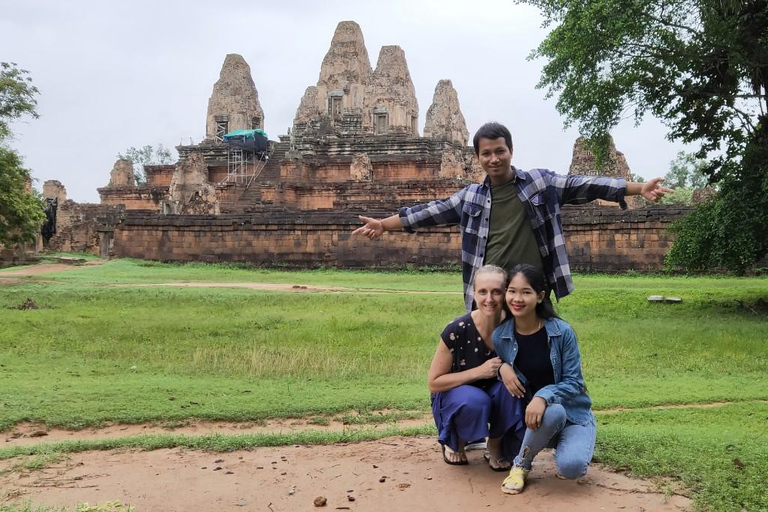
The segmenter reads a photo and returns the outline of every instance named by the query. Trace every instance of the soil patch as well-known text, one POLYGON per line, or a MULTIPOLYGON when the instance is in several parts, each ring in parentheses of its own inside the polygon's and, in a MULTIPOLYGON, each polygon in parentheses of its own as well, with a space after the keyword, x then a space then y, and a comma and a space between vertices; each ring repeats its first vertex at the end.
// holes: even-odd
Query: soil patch
MULTIPOLYGON (((669 500, 650 484, 592 466, 587 476, 577 482, 556 479, 551 454, 543 452, 535 465, 525 492, 517 496, 503 495, 500 490, 503 474, 490 471, 482 459, 482 451, 469 451, 470 466, 449 466, 443 463, 435 439, 431 437, 414 438, 393 438, 366 443, 323 446, 295 446, 216 454, 177 449, 152 451, 92 452, 73 455, 44 470, 28 472, 14 470, 0 476, 0 486, 13 501, 30 500, 36 505, 73 507, 77 502, 100 503, 116 500, 135 506, 137 511, 252 510, 277 512, 315 510, 314 499, 321 497, 327 500, 323 510, 379 511, 442 511, 447 509, 476 510, 598 511, 603 510, 643 511, 675 511, 690 508, 690 500, 674 494, 669 500)), ((0 464, 0 473, 19 461, 5 461, 0 464)))
POLYGON ((14 307, 11 308, 13 309, 22 310, 39 309, 38 305, 30 298, 28 298, 20 304, 14 307))
POLYGON ((94 428, 75 431, 59 429, 48 429, 43 425, 27 423, 17 425, 9 432, 4 433, 0 438, 0 447, 25 446, 63 441, 110 439, 120 437, 155 434, 179 434, 195 436, 215 434, 227 435, 246 434, 286 434, 311 431, 342 432, 346 430, 383 430, 394 427, 402 429, 421 426, 432 423, 431 413, 423 413, 420 417, 412 419, 403 419, 378 423, 352 423, 331 419, 319 423, 311 418, 271 419, 263 422, 209 422, 193 420, 165 424, 142 424, 136 425, 118 424, 100 428, 94 428))
POLYGON ((77 265, 55 263, 34 265, 18 269, 0 271, 0 279, 7 277, 23 277, 73 270, 87 266, 99 265, 104 263, 108 260, 93 260, 77 265))

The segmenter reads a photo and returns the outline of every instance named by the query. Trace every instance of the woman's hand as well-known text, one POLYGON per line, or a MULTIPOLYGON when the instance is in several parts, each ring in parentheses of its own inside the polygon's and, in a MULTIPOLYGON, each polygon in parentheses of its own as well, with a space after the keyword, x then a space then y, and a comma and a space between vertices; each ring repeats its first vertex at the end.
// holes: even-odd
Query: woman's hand
POLYGON ((545 400, 539 396, 535 396, 528 405, 525 412, 525 423, 528 428, 534 431, 538 429, 541 425, 542 420, 547 404, 545 400))
POLYGON ((524 397, 525 393, 525 389, 511 365, 507 364, 502 364, 499 370, 499 374, 501 377, 503 383, 510 394, 520 399, 524 397))
POLYGON ((481 366, 477 367, 477 372, 478 380, 483 379, 495 378, 498 372, 499 368, 502 364, 502 360, 498 357, 494 357, 484 362, 481 366))

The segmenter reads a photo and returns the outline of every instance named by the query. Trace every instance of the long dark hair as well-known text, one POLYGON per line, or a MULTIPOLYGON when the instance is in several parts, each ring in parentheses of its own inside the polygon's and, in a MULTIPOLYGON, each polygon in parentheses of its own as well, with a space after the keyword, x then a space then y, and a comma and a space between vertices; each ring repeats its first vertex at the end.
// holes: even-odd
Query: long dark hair
POLYGON ((536 305, 536 312, 539 317, 546 319, 559 318, 555 311, 550 298, 550 290, 545 276, 543 271, 532 265, 528 264, 517 264, 509 273, 509 283, 518 274, 522 274, 526 279, 537 295, 544 291, 544 299, 536 305))

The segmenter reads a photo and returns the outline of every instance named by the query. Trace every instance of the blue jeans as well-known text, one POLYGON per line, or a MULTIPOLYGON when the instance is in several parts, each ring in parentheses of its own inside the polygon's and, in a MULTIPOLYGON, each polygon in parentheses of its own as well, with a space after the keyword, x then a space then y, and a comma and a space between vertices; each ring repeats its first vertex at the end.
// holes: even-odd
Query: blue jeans
POLYGON ((557 470, 562 476, 568 479, 575 479, 585 475, 594 451, 596 435, 596 427, 594 420, 586 425, 579 425, 567 421, 565 409, 559 404, 551 404, 545 410, 541 425, 536 431, 530 429, 526 430, 518 456, 514 460, 514 464, 527 470, 531 469, 533 459, 545 447, 556 448, 555 457, 557 470))

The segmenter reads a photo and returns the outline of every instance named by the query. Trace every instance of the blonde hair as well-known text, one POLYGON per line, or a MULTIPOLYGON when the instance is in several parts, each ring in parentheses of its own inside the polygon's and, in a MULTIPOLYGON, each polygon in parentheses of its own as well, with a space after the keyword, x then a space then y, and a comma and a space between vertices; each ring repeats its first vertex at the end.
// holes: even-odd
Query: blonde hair
POLYGON ((474 289, 475 283, 478 276, 482 274, 498 274, 502 279, 505 286, 506 286, 508 279, 508 274, 506 270, 501 267, 494 265, 489 264, 481 267, 475 274, 473 284, 473 291, 474 289))

